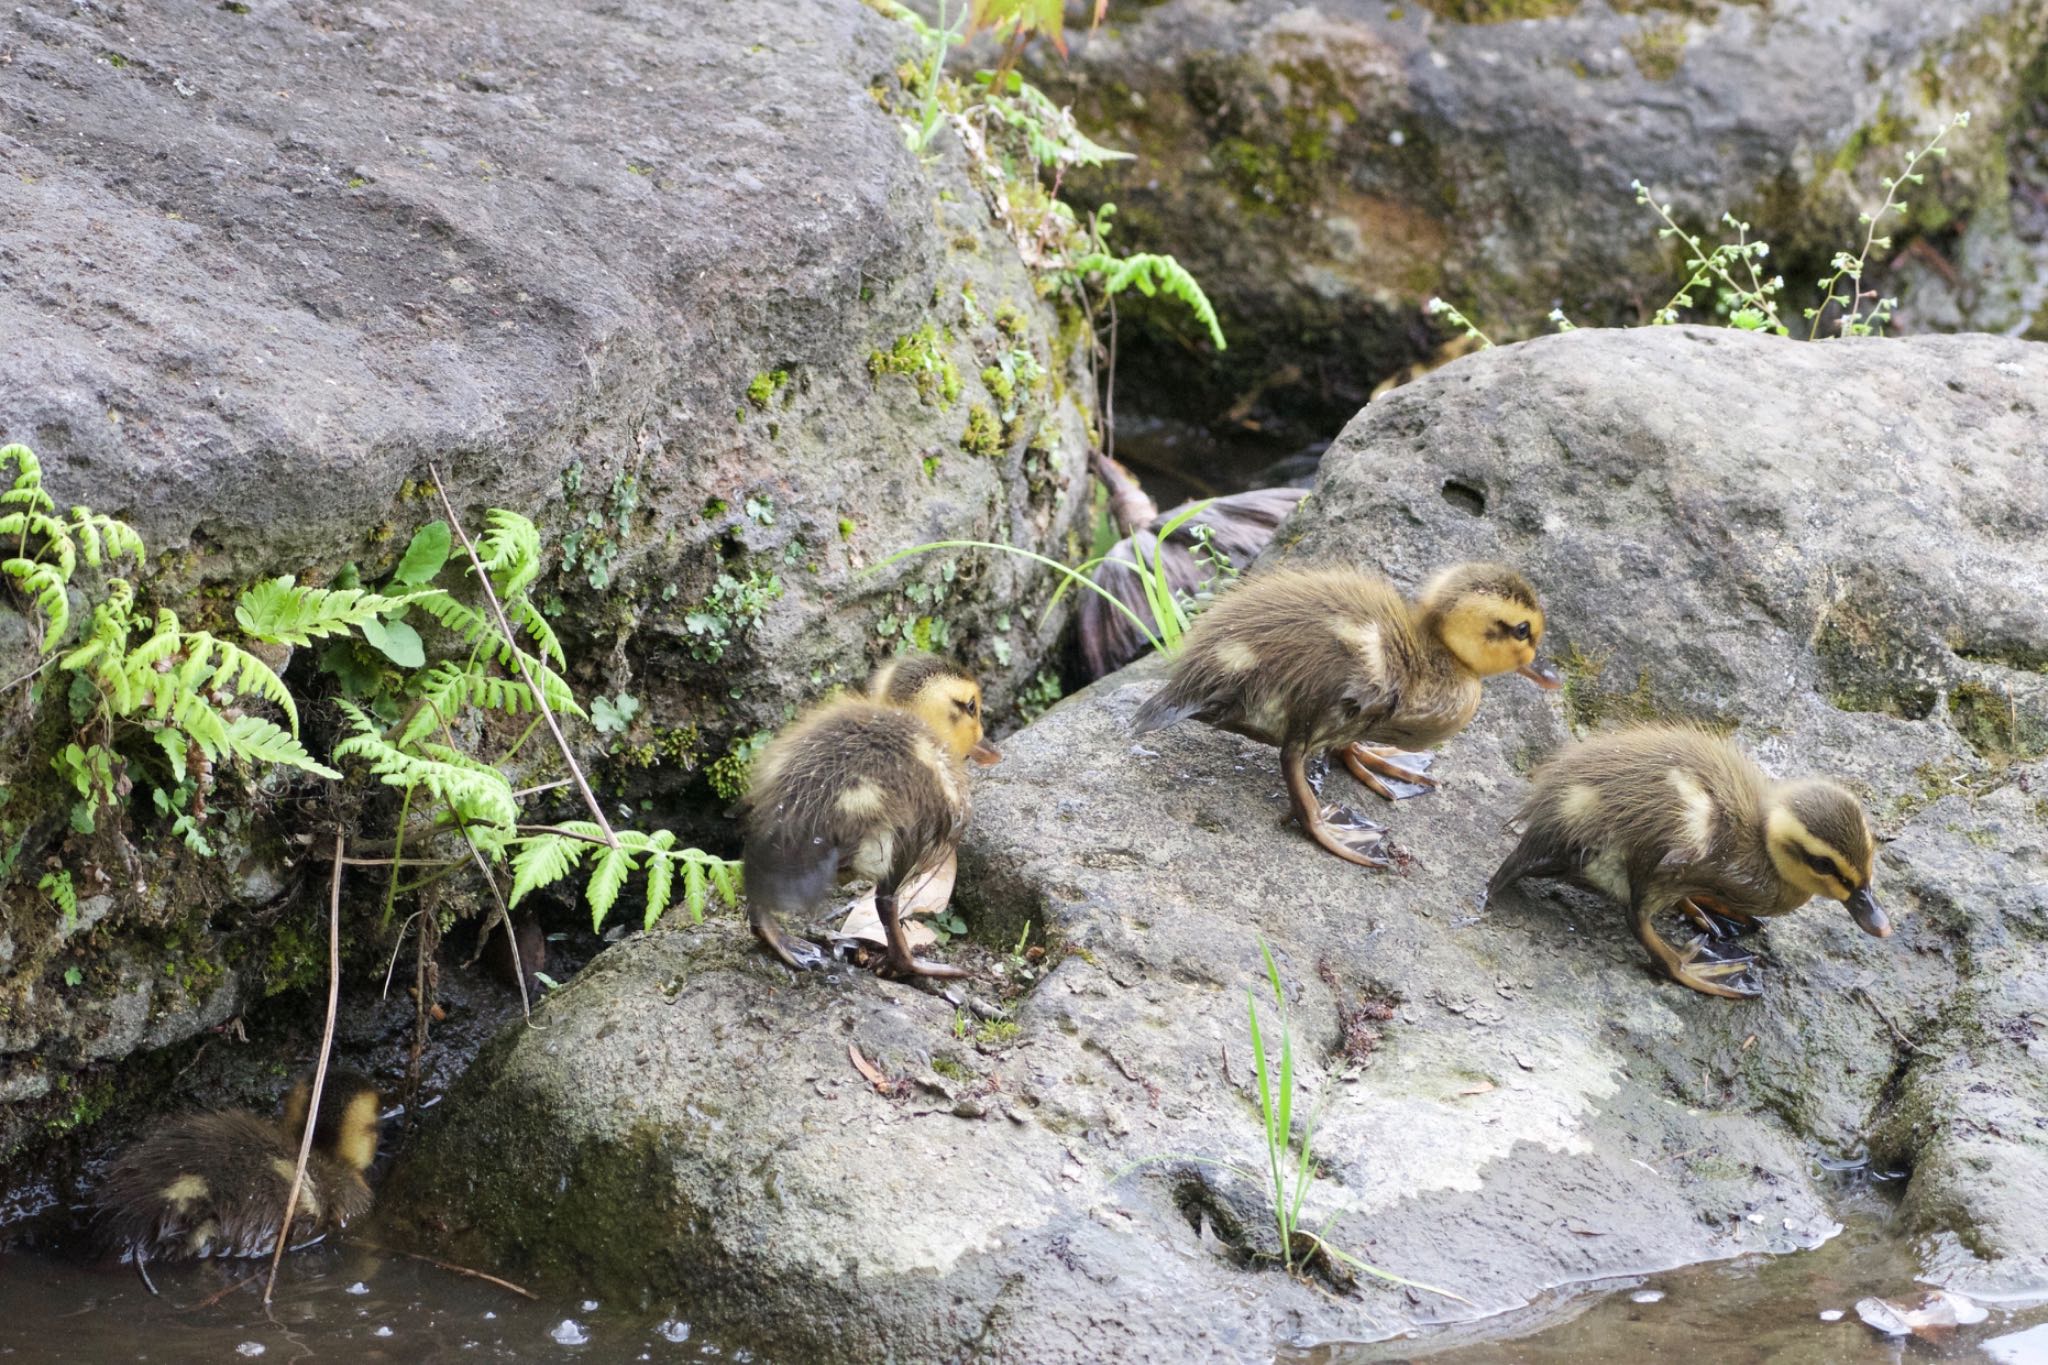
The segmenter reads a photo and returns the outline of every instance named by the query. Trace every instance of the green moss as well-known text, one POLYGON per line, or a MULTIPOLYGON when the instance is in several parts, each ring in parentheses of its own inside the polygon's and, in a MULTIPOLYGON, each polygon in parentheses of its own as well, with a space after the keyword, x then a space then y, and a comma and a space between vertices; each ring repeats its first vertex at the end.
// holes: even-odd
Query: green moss
POLYGON ((765 410, 777 394, 783 391, 790 381, 788 370, 778 369, 757 374, 748 385, 746 392, 747 399, 755 408, 765 410))
POLYGON ((965 1065, 951 1057, 941 1055, 932 1057, 931 1066, 933 1071, 944 1078, 957 1082, 966 1082, 975 1079, 974 1073, 965 1065))
POLYGON ((838 532, 842 540, 851 540, 857 529, 856 524, 853 520, 841 517, 838 522, 838 532))
POLYGON ((1881 97, 1878 109, 1871 122, 1856 129, 1831 162, 1834 169, 1845 172, 1854 172, 1874 150, 1900 145, 1911 136, 1911 129, 1892 107, 1890 96, 1881 97))
POLYGON ((1660 719, 1660 711, 1655 702, 1647 669, 1640 671, 1634 688, 1625 692, 1604 688, 1599 685, 1605 662, 1585 654, 1573 644, 1559 662, 1566 677, 1562 692, 1568 722, 1576 732, 1593 731, 1608 723, 1638 724, 1660 719))
POLYGON ((1013 1019, 987 1020, 976 1033, 975 1040, 978 1045, 1000 1047, 1013 1042, 1019 1034, 1019 1026, 1013 1019))
POLYGON ((921 401, 951 406, 960 395, 961 379, 957 368, 945 352, 946 340, 934 324, 928 323, 917 331, 898 336, 889 351, 874 350, 870 355, 868 365, 871 376, 878 379, 886 375, 902 375, 911 379, 917 388, 921 401))
POLYGON ((1995 765, 2002 766, 2017 759, 2032 759, 2048 752, 2048 724, 2030 708, 2023 709, 2013 695, 1972 681, 1954 686, 1947 701, 1952 724, 1978 754, 1995 765))
POLYGON ((764 730, 735 741, 723 756, 710 765, 706 775, 714 791, 723 801, 737 801, 747 790, 753 762, 772 737, 772 732, 764 730))
POLYGON ((992 365, 982 369, 981 378, 984 386, 992 397, 996 399, 1000 405, 1007 409, 1015 399, 1015 385, 999 366, 992 365))
POLYGON ((1013 340, 1022 338, 1028 330, 1028 319, 1024 311, 1012 303, 1004 302, 997 309, 994 315, 994 323, 998 330, 1013 340))
POLYGON ((994 413, 984 405, 974 404, 970 410, 968 421, 959 442, 961 448, 969 453, 991 458, 1002 454, 1002 427, 994 413))
POLYGON ((1640 72, 1649 79, 1662 82, 1672 80, 1679 70, 1687 43, 1687 25, 1682 19, 1647 25, 1624 39, 1622 44, 1630 54, 1640 72))

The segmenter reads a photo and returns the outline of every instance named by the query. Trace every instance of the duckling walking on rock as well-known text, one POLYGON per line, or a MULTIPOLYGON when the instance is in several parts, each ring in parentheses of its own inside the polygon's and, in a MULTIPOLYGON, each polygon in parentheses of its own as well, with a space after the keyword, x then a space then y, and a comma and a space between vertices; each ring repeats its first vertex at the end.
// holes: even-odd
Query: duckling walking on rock
POLYGON ((822 966, 826 957, 816 946, 790 936, 782 926, 784 915, 808 913, 842 878, 864 877, 875 881, 877 910, 889 942, 883 970, 898 975, 960 976, 960 969, 915 959, 898 918, 897 894, 902 884, 939 866, 958 844, 970 812, 966 760, 993 764, 1001 755, 983 740, 980 687, 971 674, 949 660, 911 653, 877 671, 865 696, 825 701, 782 733, 757 761, 745 805, 744 875, 753 931, 786 965, 800 970, 822 966))
POLYGON ((1572 746, 1542 765, 1520 814, 1526 833, 1489 882, 1488 897, 1526 877, 1568 878, 1627 905, 1635 935, 1669 977, 1702 993, 1744 999, 1760 992, 1737 981, 1754 959, 1700 960, 1712 940, 1755 931, 1754 917, 1785 914, 1817 895, 1842 902, 1864 932, 1886 938, 1891 925, 1871 892, 1874 844, 1858 801, 1840 786, 1820 778, 1774 783, 1732 741, 1686 726, 1650 726, 1609 733, 1572 746), (1654 928, 1653 916, 1664 909, 1680 909, 1706 931, 1683 952, 1673 949, 1654 928))
MULTIPOLYGON (((267 1256, 273 1252, 309 1109, 310 1077, 293 1088, 280 1121, 269 1121, 242 1110, 205 1113, 178 1119, 119 1153, 95 1198, 99 1229, 107 1245, 122 1261, 267 1256)), ((323 1088, 323 1101, 288 1243, 295 1246, 339 1229, 368 1209, 373 1196, 364 1176, 374 1158, 378 1139, 379 1094, 365 1078, 344 1073, 329 1073, 323 1088)))
POLYGON ((1555 671, 1536 660, 1545 620, 1535 592, 1518 573, 1497 564, 1473 563, 1440 572, 1412 605, 1384 580, 1347 568, 1273 570, 1246 578, 1196 620, 1169 681, 1138 710, 1133 729, 1141 734, 1191 717, 1277 746, 1293 812, 1311 838, 1337 856, 1366 867, 1385 868, 1389 861, 1374 852, 1385 831, 1348 810, 1320 805, 1306 768, 1309 756, 1329 752, 1340 757, 1359 781, 1385 798, 1396 795, 1381 777, 1431 787, 1435 782, 1389 759, 1389 752, 1438 744, 1464 728, 1478 708, 1482 678, 1517 671, 1548 690, 1561 682, 1555 671))

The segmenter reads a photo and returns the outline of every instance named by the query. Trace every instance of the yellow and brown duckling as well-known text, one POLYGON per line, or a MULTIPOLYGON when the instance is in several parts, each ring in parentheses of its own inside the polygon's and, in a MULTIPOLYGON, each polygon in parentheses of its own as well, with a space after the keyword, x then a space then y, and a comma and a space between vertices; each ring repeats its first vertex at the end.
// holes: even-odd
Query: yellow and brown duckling
POLYGON ((898 888, 938 867, 957 846, 970 812, 966 760, 993 764, 1001 755, 983 739, 981 688, 960 665, 928 654, 907 654, 885 665, 872 677, 865 696, 843 696, 819 704, 782 733, 756 761, 745 805, 744 875, 753 931, 788 967, 811 970, 825 963, 817 946, 791 936, 782 925, 786 916, 808 914, 842 879, 867 878, 875 882, 877 911, 889 943, 882 970, 898 975, 959 976, 961 970, 914 957, 898 918, 898 888))
POLYGON ((1397 793, 1383 778, 1425 789, 1435 783, 1390 755, 1439 743, 1463 729, 1477 710, 1482 678, 1517 671, 1547 689, 1560 685, 1556 671, 1536 660, 1545 620, 1535 592, 1519 574, 1498 564, 1468 563, 1440 572, 1412 604, 1385 580, 1349 568, 1283 569, 1254 574, 1223 595, 1195 621, 1169 681, 1139 709, 1133 727, 1141 734, 1189 717, 1281 747, 1281 767, 1295 816, 1315 842, 1348 861, 1379 869, 1389 862, 1374 852, 1385 830, 1350 811, 1321 805, 1306 766, 1311 756, 1339 756, 1362 785, 1392 800, 1397 793))
MULTIPOLYGON (((123 1261, 265 1256, 273 1252, 309 1109, 311 1078, 307 1076, 289 1092, 281 1119, 273 1121, 239 1109, 176 1118, 118 1154, 95 1198, 97 1227, 107 1247, 123 1261)), ((338 1230, 367 1210, 373 1198, 365 1174, 374 1159, 378 1140, 379 1098, 375 1087, 358 1075, 330 1071, 323 1087, 322 1104, 288 1242, 294 1247, 338 1230)))
POLYGON ((1606 734, 1569 747, 1539 767, 1520 816, 1526 832, 1488 884, 1488 897, 1526 877, 1570 879, 1627 905, 1635 935, 1671 979, 1710 995, 1743 998, 1759 993, 1741 980, 1754 958, 1713 959, 1710 942, 1754 931, 1756 917, 1785 914, 1817 895, 1842 902, 1866 934, 1888 937, 1891 924, 1871 893, 1874 843, 1857 799, 1834 782, 1812 778, 1781 782, 1770 780, 1731 740, 1688 726, 1645 726, 1606 734), (1666 909, 1680 910, 1706 931, 1683 952, 1673 949, 1654 928, 1653 917, 1666 909))

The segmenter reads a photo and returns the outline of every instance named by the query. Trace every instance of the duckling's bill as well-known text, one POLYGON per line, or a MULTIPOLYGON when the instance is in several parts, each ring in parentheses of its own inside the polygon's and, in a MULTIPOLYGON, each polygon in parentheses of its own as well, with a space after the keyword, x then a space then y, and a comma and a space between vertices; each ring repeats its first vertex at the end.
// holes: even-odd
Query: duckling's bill
POLYGON ((1885 938, 1891 936, 1892 928, 1887 915, 1877 902, 1869 886, 1865 885, 1856 889, 1844 904, 1855 921, 1866 933, 1874 937, 1885 938))
POLYGON ((1562 687, 1564 679, 1560 671, 1552 664, 1545 660, 1534 659, 1516 669, 1517 673, 1526 678, 1543 690, 1556 690, 1562 687))

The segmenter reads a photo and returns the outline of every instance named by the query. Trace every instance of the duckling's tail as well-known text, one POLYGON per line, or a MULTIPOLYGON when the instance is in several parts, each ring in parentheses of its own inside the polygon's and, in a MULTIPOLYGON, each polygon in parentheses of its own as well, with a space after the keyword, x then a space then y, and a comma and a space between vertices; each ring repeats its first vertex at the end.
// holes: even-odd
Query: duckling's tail
POLYGON ((1170 680, 1148 698, 1134 715, 1131 732, 1136 736, 1170 726, 1197 713, 1201 704, 1187 696, 1177 684, 1177 680, 1170 680))

